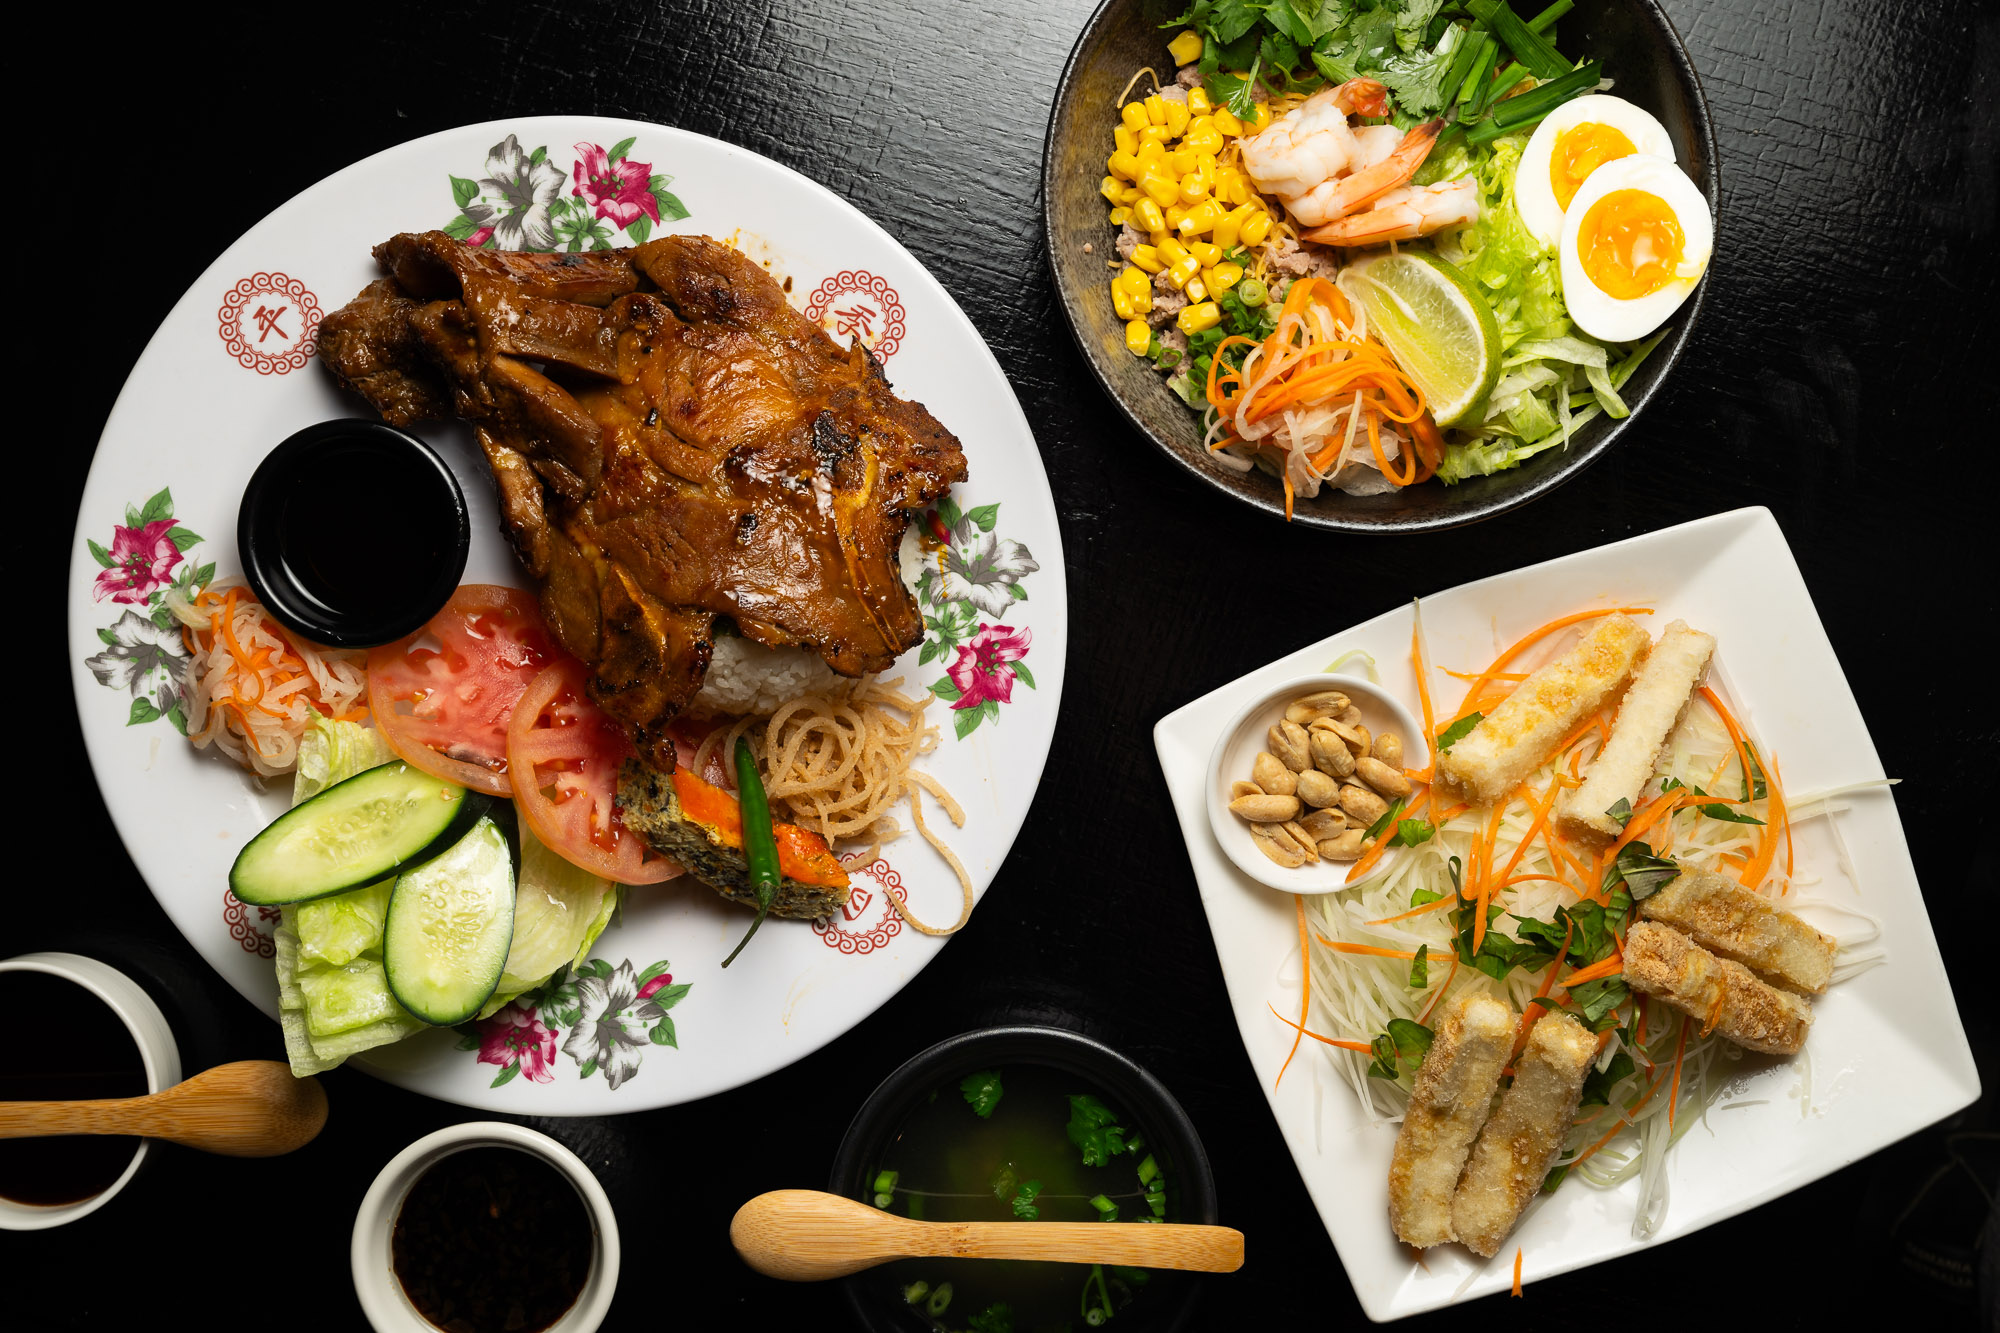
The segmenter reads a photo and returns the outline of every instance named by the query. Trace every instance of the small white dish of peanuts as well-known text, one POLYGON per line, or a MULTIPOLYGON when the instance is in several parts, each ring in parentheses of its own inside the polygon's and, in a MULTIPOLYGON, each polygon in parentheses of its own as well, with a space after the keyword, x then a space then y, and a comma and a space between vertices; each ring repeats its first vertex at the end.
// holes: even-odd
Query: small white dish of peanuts
MULTIPOLYGON (((1414 790, 1409 772, 1421 772, 1430 761, 1421 726, 1401 702, 1366 678, 1324 672, 1278 683, 1249 703, 1219 735, 1208 769, 1207 807, 1213 831, 1223 851, 1243 873, 1272 888, 1299 894, 1327 893, 1345 886, 1354 863, 1370 848, 1365 831, 1414 790)), ((1390 848, 1353 884, 1363 883, 1391 867, 1400 849, 1390 848)))

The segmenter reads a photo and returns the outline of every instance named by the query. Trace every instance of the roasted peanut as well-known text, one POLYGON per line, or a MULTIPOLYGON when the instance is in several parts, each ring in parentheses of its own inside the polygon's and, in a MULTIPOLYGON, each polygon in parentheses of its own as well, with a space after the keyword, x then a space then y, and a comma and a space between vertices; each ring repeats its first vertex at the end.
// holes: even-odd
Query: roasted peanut
POLYGON ((1295 849, 1288 836, 1282 844, 1268 830, 1278 826, 1260 824, 1252 826, 1252 842, 1270 860, 1286 868, 1297 868, 1305 863, 1304 857, 1295 849))
POLYGON ((1304 815, 1297 821, 1300 827, 1317 842, 1334 838, 1347 829, 1347 822, 1344 813, 1337 808, 1315 809, 1304 815))
POLYGON ((1344 741, 1334 730, 1315 727, 1309 734, 1309 747, 1313 762, 1318 771, 1332 778, 1346 778, 1354 772, 1355 760, 1344 741))
POLYGON ((1319 861, 1316 841, 1295 821, 1276 826, 1279 835, 1290 838, 1295 850, 1309 863, 1319 861))
POLYGON ((1340 713, 1339 720, 1351 727, 1357 727, 1361 725, 1362 715, 1359 709, 1351 704, 1340 713))
MULTIPOLYGON (((1340 789, 1338 798, 1340 808, 1356 823, 1364 827, 1371 825, 1389 810, 1388 804, 1378 795, 1364 787, 1353 783, 1346 783, 1340 789)), ((1262 798, 1263 800, 1276 800, 1280 798, 1262 798)), ((1260 798, 1245 798, 1253 801, 1260 798)))
POLYGON ((1282 720, 1269 728, 1267 735, 1270 752, 1294 773, 1300 772, 1311 766, 1309 747, 1305 729, 1294 722, 1282 720))
POLYGON ((1295 789, 1296 778, 1294 772, 1269 752, 1260 752, 1252 764, 1252 779, 1266 794, 1291 795, 1295 789))
POLYGON ((1296 796, 1308 806, 1319 808, 1334 807, 1339 801, 1339 784, 1332 778, 1316 769, 1310 769, 1296 776, 1296 796))
POLYGON ((1319 855, 1328 861, 1350 861, 1358 859, 1363 850, 1363 831, 1359 829, 1349 829, 1336 837, 1320 841, 1316 848, 1319 855))
POLYGON ((1286 719, 1303 726, 1319 718, 1338 715, 1350 706, 1350 702, 1346 696, 1336 691, 1325 691, 1306 696, 1289 705, 1285 714, 1286 719))
POLYGON ((1357 759, 1356 776, 1369 787, 1382 796, 1393 799, 1409 797, 1411 785, 1399 769, 1392 767, 1375 757, 1357 759))
POLYGON ((1266 795, 1264 789, 1254 782, 1239 780, 1231 784, 1230 797, 1232 801, 1240 797, 1266 795))
POLYGON ((1240 796, 1228 803, 1230 811, 1254 824, 1279 823, 1296 818, 1301 804, 1295 796, 1266 794, 1240 796))
POLYGON ((1404 767, 1402 742, 1393 732, 1381 732, 1374 736, 1371 749, 1372 756, 1393 768, 1400 769, 1404 767))

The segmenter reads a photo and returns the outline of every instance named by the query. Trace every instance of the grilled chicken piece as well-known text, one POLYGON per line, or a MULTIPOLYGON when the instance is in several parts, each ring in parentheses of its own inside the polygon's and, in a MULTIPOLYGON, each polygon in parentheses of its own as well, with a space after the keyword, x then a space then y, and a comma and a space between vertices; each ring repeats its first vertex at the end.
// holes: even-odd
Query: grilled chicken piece
POLYGON ((374 250, 387 274, 321 325, 320 354, 332 373, 398 425, 452 415, 470 422, 497 481, 506 535, 540 589, 543 611, 561 645, 593 668, 592 696, 626 725, 644 758, 664 773, 674 766, 668 723, 700 688, 709 661, 715 617, 730 616, 744 635, 769 647, 806 646, 847 676, 883 669, 923 637, 921 613, 900 575, 899 550, 908 519, 967 475, 960 442, 921 406, 897 398, 864 347, 842 348, 788 305, 777 283, 739 252, 704 237, 665 237, 632 250, 570 255, 517 254, 470 248, 439 232, 399 235, 374 250))

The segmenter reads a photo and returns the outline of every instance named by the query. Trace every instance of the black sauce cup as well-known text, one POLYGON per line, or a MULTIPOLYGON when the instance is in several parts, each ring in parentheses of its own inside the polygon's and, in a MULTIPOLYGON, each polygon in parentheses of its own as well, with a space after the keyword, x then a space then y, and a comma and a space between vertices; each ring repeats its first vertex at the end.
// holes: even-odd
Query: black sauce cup
MULTIPOLYGON (((1073 1031, 1044 1026, 1001 1026, 960 1034, 931 1047, 905 1062, 879 1085, 855 1115, 838 1150, 829 1182, 830 1191, 847 1198, 871 1202, 873 1176, 913 1110, 935 1089, 952 1086, 969 1073, 985 1068, 1030 1065, 1070 1074, 1099 1093, 1139 1130, 1167 1178, 1167 1221, 1213 1225, 1221 1221, 1212 1167, 1192 1121, 1163 1083, 1137 1063, 1100 1042, 1073 1031)), ((1203 1286, 1198 1274, 1157 1270, 1144 1295, 1105 1326, 1119 1333, 1171 1333, 1188 1327, 1203 1286)), ((877 1270, 865 1270, 842 1281, 848 1301, 860 1324, 874 1333, 934 1333, 938 1325, 902 1302, 877 1270)))
POLYGON ((248 584, 266 609, 286 628, 320 644, 349 648, 389 643, 419 630, 450 600, 466 565, 470 533, 466 500, 448 464, 425 441, 380 421, 338 418, 303 429, 284 440, 259 464, 245 490, 238 513, 237 549, 248 584))

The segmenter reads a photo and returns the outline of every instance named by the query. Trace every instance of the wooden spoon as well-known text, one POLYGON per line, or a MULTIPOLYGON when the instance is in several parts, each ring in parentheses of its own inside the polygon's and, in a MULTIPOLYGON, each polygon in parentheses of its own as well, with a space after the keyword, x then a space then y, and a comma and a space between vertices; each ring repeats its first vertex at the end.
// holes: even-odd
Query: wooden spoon
POLYGON ((318 1135, 327 1117, 327 1097, 315 1078, 295 1078, 286 1065, 272 1061, 240 1061, 211 1068, 161 1092, 141 1097, 76 1101, 0 1101, 0 1139, 79 1134, 132 1135, 168 1140, 215 1154, 246 1157, 276 1156, 294 1151, 318 1135))
POLYGON ((1218 1272, 1236 1271, 1243 1263, 1244 1235, 1222 1226, 1164 1223, 1143 1225, 1037 1222, 923 1222, 903 1218, 854 1200, 813 1190, 778 1190, 755 1197, 740 1208, 731 1224, 731 1240, 740 1256, 756 1271, 787 1281, 815 1281, 844 1276, 901 1257, 933 1257, 1018 1259, 1218 1272))

